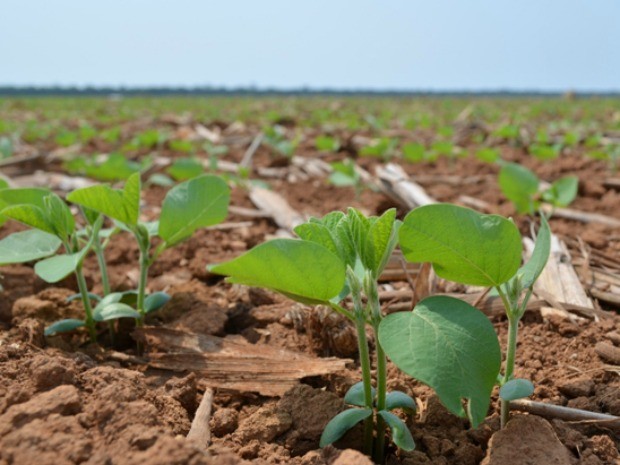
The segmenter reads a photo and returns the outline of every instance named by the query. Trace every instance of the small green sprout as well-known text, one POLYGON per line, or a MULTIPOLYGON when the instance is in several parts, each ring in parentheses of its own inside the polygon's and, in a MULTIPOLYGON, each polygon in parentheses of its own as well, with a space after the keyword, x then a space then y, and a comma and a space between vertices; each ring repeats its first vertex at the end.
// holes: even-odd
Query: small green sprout
POLYGON ((331 136, 322 135, 315 138, 315 146, 318 151, 323 152, 330 152, 334 153, 340 151, 341 144, 339 139, 331 136))
POLYGON ((532 171, 521 165, 514 163, 507 163, 503 162, 499 175, 498 181, 503 194, 515 205, 517 212, 533 215, 540 207, 541 203, 545 203, 549 204, 553 207, 566 207, 576 198, 578 187, 578 178, 575 176, 569 176, 561 178, 552 183, 551 186, 543 190, 540 189, 540 180, 532 171))
POLYGON ((329 183, 335 186, 342 187, 346 187, 351 186, 355 188, 356 198, 359 198, 364 187, 364 185, 360 175, 356 168, 355 162, 347 157, 341 162, 335 162, 331 164, 332 172, 328 179, 329 183))
POLYGON ((382 137, 381 138, 373 139, 370 144, 363 147, 359 150, 359 155, 363 157, 374 157, 379 158, 385 161, 393 158, 396 154, 399 143, 398 138, 382 137))
POLYGON ((204 168, 201 162, 195 158, 177 158, 166 171, 171 177, 177 181, 184 181, 200 175, 204 173, 204 168))

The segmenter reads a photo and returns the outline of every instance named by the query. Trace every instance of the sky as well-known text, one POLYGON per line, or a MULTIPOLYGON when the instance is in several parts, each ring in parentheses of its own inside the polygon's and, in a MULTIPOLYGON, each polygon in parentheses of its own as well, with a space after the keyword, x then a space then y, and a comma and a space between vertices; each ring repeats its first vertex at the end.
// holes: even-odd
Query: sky
POLYGON ((465 90, 620 91, 620 0, 425 0, 243 0, 105 0, 0 0, 0 85, 221 86, 229 87, 314 88, 397 90, 465 90))

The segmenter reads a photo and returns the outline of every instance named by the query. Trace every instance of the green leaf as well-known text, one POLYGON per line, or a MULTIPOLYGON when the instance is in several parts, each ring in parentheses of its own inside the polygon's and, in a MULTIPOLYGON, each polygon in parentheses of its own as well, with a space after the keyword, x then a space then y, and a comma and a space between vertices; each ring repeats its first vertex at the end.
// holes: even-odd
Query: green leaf
POLYGON ((78 253, 70 254, 65 254, 59 255, 42 260, 35 264, 34 271, 40 278, 49 283, 55 283, 60 281, 76 270, 83 259, 87 250, 86 248, 78 253))
POLYGON ((393 442, 401 449, 407 451, 415 450, 415 443, 410 431, 404 422, 397 416, 385 410, 382 410, 377 413, 382 417, 389 427, 391 432, 393 442))
POLYGON ((538 193, 539 185, 539 179, 534 173, 525 167, 515 163, 504 163, 501 168, 498 180, 502 193, 510 200, 514 203, 519 213, 532 213, 534 206, 534 196, 538 193))
POLYGON ((170 295, 164 292, 156 292, 149 295, 145 298, 144 305, 144 309, 145 313, 149 313, 157 310, 164 306, 170 299, 170 295))
POLYGON ((528 397, 532 395, 534 391, 534 386, 531 381, 524 379, 512 379, 507 382, 500 388, 499 395, 501 399, 509 401, 528 397))
POLYGON ((543 192, 542 199, 558 207, 564 207, 573 202, 577 195, 579 179, 575 176, 567 176, 553 182, 550 188, 543 192))
POLYGON ((1 240, 0 241, 0 265, 4 265, 16 263, 23 263, 51 256, 57 251, 61 244, 61 240, 54 235, 35 229, 14 233, 1 240))
POLYGON ((193 158, 177 158, 167 170, 168 174, 178 181, 184 181, 200 175, 204 173, 204 168, 201 162, 193 158))
POLYGON ((378 277, 387 263, 397 242, 398 237, 395 233, 395 227, 396 209, 389 209, 380 217, 374 221, 368 230, 364 247, 364 255, 366 259, 365 266, 372 271, 375 277, 378 277))
POLYGON ((398 408, 402 409, 405 413, 413 415, 417 411, 417 406, 413 398, 404 393, 400 391, 392 391, 387 394, 386 399, 386 410, 391 411, 398 408))
POLYGON ((61 198, 54 194, 50 194, 44 198, 45 210, 49 222, 59 238, 67 239, 75 230, 75 220, 68 206, 61 198))
POLYGON ((434 204, 417 208, 407 215, 399 231, 400 244, 404 255, 410 262, 431 262, 437 274, 443 278, 465 284, 489 287, 499 285, 509 280, 519 268, 522 250, 520 233, 514 223, 498 215, 484 215, 467 208, 446 204, 434 204))
POLYGON ((0 209, 4 208, 11 205, 27 204, 36 206, 44 209, 44 198, 52 192, 48 189, 36 188, 14 188, 12 189, 4 189, 0 190, 0 209))
POLYGON ((353 408, 344 411, 335 416, 326 426, 321 436, 319 446, 324 447, 335 442, 358 423, 372 415, 373 411, 370 409, 363 409, 353 408))
MULTIPOLYGON (((344 397, 344 402, 347 404, 354 405, 362 407, 367 407, 365 402, 364 385, 363 380, 351 386, 347 392, 344 397)), ((374 399, 376 395, 376 389, 373 387, 371 387, 372 398, 374 399)))
POLYGON ((229 276, 227 281, 251 286, 268 288, 282 293, 296 300, 304 302, 327 302, 338 294, 344 286, 345 278, 345 267, 340 259, 323 246, 308 241, 288 239, 276 239, 261 244, 240 256, 228 262, 209 267, 210 272, 229 276))
POLYGON ((45 328, 44 335, 47 336, 52 336, 58 333, 70 332, 80 327, 85 326, 85 321, 77 319, 65 319, 58 321, 45 328))
POLYGON ((113 219, 128 225, 133 226, 137 225, 139 213, 140 195, 140 173, 135 173, 128 178, 126 182, 123 190, 113 189, 110 185, 102 184, 75 190, 67 196, 67 200, 105 215, 113 219))
POLYGON ((128 305, 120 302, 116 302, 103 306, 97 305, 97 310, 93 312, 93 317, 95 321, 104 321, 115 320, 121 318, 133 318, 138 319, 142 316, 140 313, 128 305))
POLYGON ((226 218, 230 196, 230 190, 225 182, 220 177, 209 175, 203 175, 180 184, 171 189, 166 196, 163 203, 159 223, 159 236, 166 242, 168 247, 176 244, 190 237, 198 229, 219 223, 226 218))
POLYGON ((486 316, 470 305, 458 299, 445 296, 435 296, 423 300, 410 312, 400 312, 389 315, 381 322, 379 330, 379 342, 389 357, 402 371, 433 388, 448 410, 464 417, 462 398, 468 399, 468 415, 474 428, 484 420, 490 403, 490 396, 500 370, 501 354, 498 340, 492 325, 486 316))
POLYGON ((321 245, 331 251, 335 255, 340 256, 345 262, 345 258, 342 253, 330 230, 323 224, 315 222, 307 222, 295 227, 294 231, 301 239, 321 245))
POLYGON ((28 226, 50 234, 56 235, 56 231, 53 225, 49 221, 43 209, 37 206, 28 204, 19 204, 5 207, 1 213, 5 216, 28 226))
POLYGON ((524 289, 532 286, 536 281, 545 267, 550 254, 551 244, 551 232, 547 220, 541 215, 541 225, 536 240, 532 255, 526 264, 520 268, 516 275, 521 280, 521 284, 524 289))

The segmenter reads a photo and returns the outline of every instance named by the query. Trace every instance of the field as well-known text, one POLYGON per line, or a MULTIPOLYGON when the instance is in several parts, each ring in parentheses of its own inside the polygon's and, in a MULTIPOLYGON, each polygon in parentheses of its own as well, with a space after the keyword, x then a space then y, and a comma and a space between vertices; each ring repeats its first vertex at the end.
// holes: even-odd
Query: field
MULTIPOLYGON (((616 464, 620 456, 620 214, 620 100, 567 97, 552 99, 293 97, 219 98, 0 99, 0 170, 9 187, 0 190, 3 224, 0 230, 0 276, 0 464, 234 464, 249 463, 315 465, 372 463, 360 454, 368 437, 358 423, 332 445, 319 448, 320 436, 331 418, 343 410, 343 395, 363 377, 356 325, 345 316, 357 307, 350 297, 337 306, 316 297, 266 283, 280 262, 263 262, 250 287, 228 282, 210 265, 227 262, 270 240, 295 237, 294 228, 311 218, 353 207, 366 216, 379 216, 393 207, 400 221, 415 207, 432 202, 450 203, 512 219, 524 238, 543 227, 539 212, 546 213, 553 238, 550 258, 519 318, 514 377, 533 382, 533 394, 514 402, 508 427, 501 429, 497 386, 479 426, 450 412, 434 390, 387 361, 387 390, 400 390, 415 399, 416 414, 397 413, 416 443, 413 451, 386 440, 385 464, 616 464), (6 193, 12 188, 45 188, 66 199, 81 231, 71 235, 73 219, 36 219, 6 193), (227 206, 219 203, 206 213, 183 196, 207 187, 231 198, 225 217, 212 212, 227 206), (99 190, 95 201, 79 192, 105 182, 120 188, 140 179, 143 192, 99 190), (16 244, 6 239, 31 227, 45 231, 16 244), (107 310, 101 310, 100 298, 110 294, 118 296, 107 310), (571 409, 540 413, 539 402, 571 409), (141 209, 134 216, 127 199, 133 194, 141 209), (90 327, 83 298, 94 308, 90 327), (98 223, 87 210, 103 213, 98 223), (106 194, 110 202, 98 209, 106 194)), ((410 310, 429 295, 450 294, 478 308, 496 331, 503 354, 510 331, 501 298, 486 283, 446 278, 440 267, 417 263, 398 247, 376 277, 379 318, 410 310)), ((375 326, 363 319, 374 379, 381 374, 375 326)), ((314 280, 311 253, 305 263, 289 263, 280 274, 314 280)), ((41 211, 66 213, 48 197, 41 211)), ((482 261, 502 265, 504 249, 482 261)), ((373 299, 364 280, 364 303, 373 299)), ((324 264, 314 274, 331 272, 324 264)))

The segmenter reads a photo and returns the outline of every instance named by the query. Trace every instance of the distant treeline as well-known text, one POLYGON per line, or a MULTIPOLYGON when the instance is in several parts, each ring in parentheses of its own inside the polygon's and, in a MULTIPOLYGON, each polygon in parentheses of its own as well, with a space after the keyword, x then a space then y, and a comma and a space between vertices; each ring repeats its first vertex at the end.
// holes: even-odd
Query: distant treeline
POLYGON ((0 96, 9 97, 51 97, 55 96, 88 97, 100 97, 123 96, 131 97, 148 96, 294 96, 330 96, 373 97, 499 97, 507 98, 515 97, 553 97, 566 96, 591 97, 620 97, 620 92, 576 92, 568 91, 564 92, 495 90, 487 91, 444 91, 412 90, 376 90, 354 89, 311 89, 307 88, 287 89, 279 89, 243 87, 237 88, 201 87, 104 87, 38 86, 0 86, 0 96))

